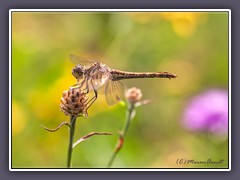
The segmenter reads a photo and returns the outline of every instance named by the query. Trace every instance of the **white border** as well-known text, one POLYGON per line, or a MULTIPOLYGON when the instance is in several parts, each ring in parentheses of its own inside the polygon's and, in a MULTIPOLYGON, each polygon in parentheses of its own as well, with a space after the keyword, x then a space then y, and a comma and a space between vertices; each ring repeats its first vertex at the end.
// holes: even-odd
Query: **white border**
POLYGON ((231 9, 193 9, 195 10, 187 9, 10 9, 9 12, 9 92, 10 90, 9 97, 9 171, 231 171, 231 9), (129 168, 125 169, 116 168, 102 169, 97 169, 92 168, 86 169, 63 169, 59 168, 53 169, 44 169, 38 168, 30 169, 26 168, 22 169, 18 169, 16 168, 12 169, 11 164, 12 166, 12 156, 11 158, 12 149, 11 144, 12 144, 11 140, 12 134, 11 135, 12 119, 12 106, 11 108, 12 102, 11 96, 12 94, 12 89, 11 81, 12 77, 11 66, 12 57, 11 50, 12 44, 11 40, 12 32, 11 26, 12 22, 11 20, 12 16, 12 12, 32 12, 30 11, 37 12, 126 12, 124 11, 133 12, 154 12, 152 11, 161 12, 228 12, 229 16, 228 20, 229 24, 228 30, 229 40, 229 47, 228 51, 229 51, 228 57, 229 63, 228 71, 229 79, 229 155, 228 159, 229 165, 229 169, 213 169, 207 168, 203 169, 193 169, 189 168, 181 169, 150 169, 146 168, 142 169, 133 169, 129 168))
POLYGON ((228 71, 229 79, 228 77, 229 85, 229 89, 228 93, 229 93, 228 99, 229 105, 228 103, 229 107, 228 105, 229 109, 228 108, 229 117, 229 134, 228 132, 229 140, 229 171, 231 171, 231 131, 232 133, 231 128, 231 119, 232 121, 231 116, 231 10, 229 10, 228 13, 229 17, 228 22, 229 22, 228 26, 229 24, 228 31, 228 38, 229 42, 228 40, 229 45, 228 50, 229 54, 228 55, 228 71))

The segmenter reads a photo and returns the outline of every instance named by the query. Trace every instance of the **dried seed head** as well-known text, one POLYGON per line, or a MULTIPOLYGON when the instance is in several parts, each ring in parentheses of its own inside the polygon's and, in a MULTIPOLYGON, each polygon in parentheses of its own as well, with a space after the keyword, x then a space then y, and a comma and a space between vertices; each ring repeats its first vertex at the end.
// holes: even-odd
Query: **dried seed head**
POLYGON ((61 99, 60 108, 63 113, 67 116, 74 115, 78 115, 83 114, 81 115, 86 115, 87 112, 85 110, 88 104, 88 96, 80 89, 69 89, 68 91, 64 91, 61 99))
POLYGON ((125 95, 128 101, 133 104, 139 101, 142 97, 142 95, 141 90, 135 87, 128 89, 125 95))

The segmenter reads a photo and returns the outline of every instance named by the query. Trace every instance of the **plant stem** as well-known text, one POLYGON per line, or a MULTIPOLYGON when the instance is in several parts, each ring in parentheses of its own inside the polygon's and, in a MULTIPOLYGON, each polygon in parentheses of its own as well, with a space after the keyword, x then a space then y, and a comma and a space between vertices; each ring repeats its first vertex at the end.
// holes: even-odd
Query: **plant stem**
POLYGON ((132 104, 130 104, 128 108, 126 122, 125 120, 125 125, 123 126, 122 135, 124 138, 131 122, 131 120, 132 120, 134 116, 133 117, 134 105, 132 104))
POLYGON ((115 150, 112 155, 110 160, 107 166, 107 168, 110 168, 116 156, 120 150, 123 144, 124 138, 128 129, 132 119, 133 119, 134 115, 133 112, 134 114, 134 108, 135 108, 134 104, 132 104, 130 103, 128 107, 126 119, 125 123, 123 127, 123 130, 121 132, 118 144, 116 146, 115 150))
POLYGON ((69 144, 68 148, 67 161, 67 168, 70 168, 71 166, 72 153, 73 147, 74 132, 75 130, 76 116, 71 116, 69 130, 70 130, 69 137, 69 144))

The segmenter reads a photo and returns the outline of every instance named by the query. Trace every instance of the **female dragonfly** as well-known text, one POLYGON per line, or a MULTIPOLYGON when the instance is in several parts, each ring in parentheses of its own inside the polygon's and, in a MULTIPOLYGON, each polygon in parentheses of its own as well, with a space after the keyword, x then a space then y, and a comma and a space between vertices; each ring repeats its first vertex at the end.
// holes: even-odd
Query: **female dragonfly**
POLYGON ((128 72, 109 68, 108 66, 97 61, 88 60, 74 55, 70 55, 70 59, 76 66, 72 70, 72 75, 77 79, 77 83, 70 88, 76 89, 74 88, 81 88, 85 86, 84 90, 87 94, 90 90, 93 90, 95 95, 89 102, 88 109, 97 98, 98 96, 98 89, 104 85, 105 85, 104 91, 108 105, 112 105, 120 101, 120 97, 123 91, 124 87, 120 80, 126 79, 143 78, 167 78, 169 79, 178 77, 176 75, 168 72, 128 72))

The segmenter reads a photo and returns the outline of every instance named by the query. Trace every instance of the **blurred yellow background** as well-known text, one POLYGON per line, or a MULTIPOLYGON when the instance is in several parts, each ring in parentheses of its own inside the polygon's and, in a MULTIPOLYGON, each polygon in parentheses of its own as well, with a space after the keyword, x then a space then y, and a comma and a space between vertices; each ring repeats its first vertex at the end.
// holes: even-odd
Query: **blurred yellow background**
MULTIPOLYGON (((191 132, 182 127, 181 123, 184 109, 189 98, 208 88, 221 88, 228 89, 228 14, 224 12, 84 12, 12 12, 12 168, 53 168, 66 167, 68 139, 68 132, 67 127, 63 127, 55 133, 51 133, 44 130, 41 125, 54 128, 62 122, 70 119, 60 111, 59 105, 62 92, 77 82, 70 72, 74 66, 69 59, 69 54, 74 54, 86 58, 100 61, 112 68, 129 71, 167 71, 178 75, 177 79, 147 79, 125 80, 122 82, 129 88, 134 86, 141 89, 143 94, 143 99, 154 99, 153 103, 139 107, 127 134, 125 144, 115 160, 113 167, 177 168, 208 167, 228 167, 228 142, 227 137, 218 137, 206 132, 191 132), (224 163, 217 165, 202 165, 196 164, 180 165, 175 163, 178 158, 194 159, 198 161, 204 161, 210 158, 217 161, 224 158, 224 163)), ((113 132, 114 136, 96 136, 78 145, 73 152, 73 167, 82 168, 93 168, 106 167, 118 138, 117 131, 121 129, 125 119, 126 107, 120 104, 113 106, 107 106, 104 95, 100 94, 98 99, 88 111, 89 118, 78 118, 75 133, 75 140, 88 133, 95 131, 113 132)))

